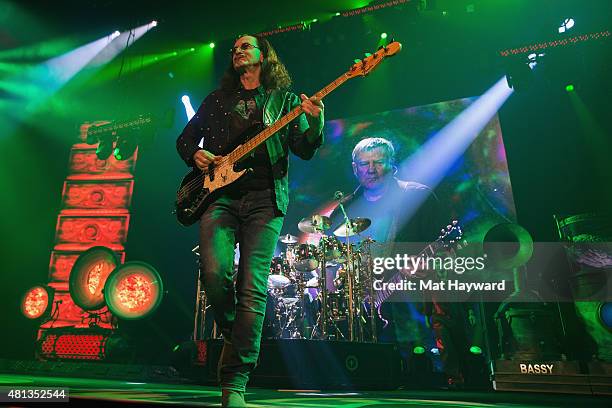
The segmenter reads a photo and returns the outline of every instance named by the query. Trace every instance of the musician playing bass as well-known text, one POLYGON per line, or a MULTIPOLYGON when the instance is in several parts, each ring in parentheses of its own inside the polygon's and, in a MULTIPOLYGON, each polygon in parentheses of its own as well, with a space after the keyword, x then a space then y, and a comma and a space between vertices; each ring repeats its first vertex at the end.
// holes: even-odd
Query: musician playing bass
POLYGON ((221 81, 220 88, 208 95, 177 140, 178 153, 188 166, 205 170, 218 163, 232 150, 300 104, 304 112, 282 129, 259 146, 240 163, 241 168, 250 169, 244 176, 219 191, 200 219, 200 247, 203 284, 224 338, 224 345, 218 368, 223 406, 245 406, 244 393, 250 374, 257 362, 266 303, 266 288, 271 260, 281 229, 288 204, 288 150, 308 161, 323 142, 323 103, 317 98, 300 97, 289 91, 292 79, 267 39, 256 35, 241 35, 230 51, 230 64, 221 81), (240 243, 240 260, 236 282, 232 279, 235 243, 240 243), (202 150, 197 144, 203 140, 202 150))

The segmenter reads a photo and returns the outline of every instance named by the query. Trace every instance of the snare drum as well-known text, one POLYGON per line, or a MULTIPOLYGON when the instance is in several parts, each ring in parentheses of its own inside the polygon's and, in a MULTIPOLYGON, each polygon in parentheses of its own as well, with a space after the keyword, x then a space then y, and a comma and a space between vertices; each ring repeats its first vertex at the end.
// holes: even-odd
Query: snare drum
POLYGON ((309 244, 300 244, 295 251, 295 256, 294 265, 296 270, 303 272, 307 272, 315 270, 319 265, 317 258, 318 253, 315 245, 309 244))

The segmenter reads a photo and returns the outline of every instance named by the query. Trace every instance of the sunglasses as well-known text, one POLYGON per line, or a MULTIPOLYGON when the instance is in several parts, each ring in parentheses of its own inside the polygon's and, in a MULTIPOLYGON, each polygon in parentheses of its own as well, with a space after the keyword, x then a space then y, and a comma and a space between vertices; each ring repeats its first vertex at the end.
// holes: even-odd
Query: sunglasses
POLYGON ((233 47, 229 50, 230 54, 231 55, 235 54, 239 49, 243 51, 246 51, 253 48, 258 48, 259 50, 259 47, 251 44, 249 43, 244 43, 237 47, 233 47))

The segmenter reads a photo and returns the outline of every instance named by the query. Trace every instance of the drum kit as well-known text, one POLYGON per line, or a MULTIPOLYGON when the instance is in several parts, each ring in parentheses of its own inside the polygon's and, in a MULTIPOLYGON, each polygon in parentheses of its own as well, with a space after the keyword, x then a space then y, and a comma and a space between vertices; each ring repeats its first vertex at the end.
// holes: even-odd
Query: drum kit
POLYGON ((331 228, 331 218, 321 215, 316 215, 302 219, 298 224, 298 229, 303 232, 318 237, 318 243, 299 243, 298 238, 289 234, 281 236, 279 240, 285 247, 280 255, 272 259, 268 281, 268 300, 264 330, 264 338, 339 339, 351 341, 376 341, 376 330, 372 330, 375 325, 373 314, 366 316, 364 302, 373 295, 370 245, 373 241, 369 237, 354 243, 350 241, 370 227, 371 221, 365 218, 346 219, 343 224, 328 235, 331 228))
MULTIPOLYGON (((319 238, 317 243, 300 243, 297 237, 289 234, 281 236, 279 240, 284 246, 283 252, 272 259, 267 283, 268 297, 262 337, 276 339, 332 339, 352 341, 377 341, 375 313, 366 313, 366 302, 374 298, 372 265, 370 247, 373 240, 368 237, 362 239, 361 234, 372 224, 368 218, 348 218, 345 213, 345 222, 330 234, 331 222, 329 217, 319 215, 303 218, 298 224, 298 230, 319 238), (359 237, 361 241, 355 241, 355 237, 359 237)), ((198 275, 193 340, 215 338, 220 335, 212 318, 208 316, 209 307, 204 289, 198 275)), ((199 245, 191 250, 199 257, 199 245)))

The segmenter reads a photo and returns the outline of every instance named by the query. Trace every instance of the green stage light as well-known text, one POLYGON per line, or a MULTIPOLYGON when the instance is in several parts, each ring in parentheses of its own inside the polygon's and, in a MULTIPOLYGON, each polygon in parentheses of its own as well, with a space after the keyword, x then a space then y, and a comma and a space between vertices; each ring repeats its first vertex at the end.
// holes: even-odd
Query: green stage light
POLYGON ((380 38, 382 39, 386 39, 387 37, 387 33, 383 32, 382 34, 381 32, 380 38))
POLYGON ((335 15, 335 16, 339 16, 342 14, 340 12, 336 12, 335 15))
POLYGON ((569 92, 575 91, 574 90, 574 85, 572 84, 568 84, 565 88, 566 91, 569 92))
POLYGON ((413 348, 413 354, 415 354, 420 355, 425 353, 425 348, 421 346, 417 346, 413 348))
POLYGON ((472 354, 478 355, 482 354, 482 349, 478 346, 471 346, 469 350, 472 354))
POLYGON ((195 51, 195 48, 192 47, 191 49, 190 47, 190 51, 193 51, 191 52, 195 51))
POLYGON ((215 47, 215 43, 214 42, 210 42, 209 45, 210 48, 214 48, 215 47))

